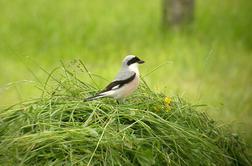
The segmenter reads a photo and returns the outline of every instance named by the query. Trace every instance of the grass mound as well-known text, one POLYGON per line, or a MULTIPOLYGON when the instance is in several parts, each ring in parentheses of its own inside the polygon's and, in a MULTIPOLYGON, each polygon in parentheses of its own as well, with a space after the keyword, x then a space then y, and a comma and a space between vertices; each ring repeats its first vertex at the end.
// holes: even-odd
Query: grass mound
POLYGON ((209 118, 206 114, 195 109, 199 106, 189 104, 178 97, 173 97, 171 103, 165 95, 153 92, 143 80, 142 85, 134 95, 119 105, 112 99, 105 99, 89 102, 83 102, 83 98, 92 94, 97 90, 92 84, 87 84, 76 77, 75 73, 63 67, 64 75, 60 78, 51 73, 43 89, 43 93, 41 98, 8 108, 0 112, 0 162, 9 165, 14 165, 18 164, 23 165, 231 165, 249 165, 250 163, 246 154, 246 147, 241 140, 238 135, 233 134, 227 129, 218 125, 215 121, 209 118), (47 86, 49 80, 57 84, 47 86))

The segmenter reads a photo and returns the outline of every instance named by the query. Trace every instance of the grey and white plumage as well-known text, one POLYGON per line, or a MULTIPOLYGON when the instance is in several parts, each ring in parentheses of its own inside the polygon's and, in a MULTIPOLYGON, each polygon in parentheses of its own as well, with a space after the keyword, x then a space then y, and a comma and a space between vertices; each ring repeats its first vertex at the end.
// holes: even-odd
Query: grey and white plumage
POLYGON ((121 99, 126 97, 136 90, 139 84, 140 75, 139 73, 138 64, 141 64, 145 62, 141 60, 136 56, 134 55, 129 55, 124 58, 124 59, 120 70, 115 78, 111 83, 106 86, 106 88, 94 96, 84 99, 86 101, 94 100, 99 98, 108 97, 112 97, 116 99, 121 99))

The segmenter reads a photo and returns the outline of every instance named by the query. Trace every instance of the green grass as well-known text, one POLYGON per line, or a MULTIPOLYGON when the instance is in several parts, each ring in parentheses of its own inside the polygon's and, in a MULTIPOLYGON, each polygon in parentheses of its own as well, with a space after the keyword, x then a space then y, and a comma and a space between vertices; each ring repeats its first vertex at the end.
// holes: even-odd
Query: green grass
MULTIPOLYGON (((142 85, 137 92, 127 100, 118 105, 114 99, 105 99, 87 102, 83 102, 83 98, 92 95, 97 91, 97 87, 92 84, 82 81, 78 73, 71 68, 70 69, 63 66, 50 73, 46 83, 41 87, 42 93, 41 97, 35 100, 25 102, 6 109, 0 112, 0 162, 9 165, 116 165, 247 165, 251 164, 247 151, 247 148, 240 136, 230 131, 227 126, 220 124, 208 117, 207 113, 200 111, 203 105, 193 105, 185 102, 179 97, 173 97, 171 102, 165 101, 166 95, 153 92, 143 79, 142 85)), ((81 74, 89 75, 81 71, 81 74)), ((78 68, 84 70, 83 66, 78 68)))
MULTIPOLYGON (((168 95, 182 95, 188 102, 208 104, 204 109, 214 118, 227 123, 233 124, 234 130, 245 135, 248 143, 252 145, 251 119, 252 97, 251 77, 252 69, 251 63, 252 59, 252 32, 251 2, 247 0, 211 0, 197 1, 194 24, 180 31, 171 31, 164 32, 160 26, 161 17, 160 2, 151 0, 143 1, 126 0, 126 1, 107 0, 103 2, 96 0, 70 1, 66 0, 56 1, 38 0, 34 1, 12 0, 14 1, 0 0, 0 38, 0 104, 2 108, 18 102, 39 96, 40 92, 37 88, 37 82, 43 83, 48 75, 39 67, 41 66, 48 71, 59 65, 60 60, 67 61, 74 59, 82 59, 88 67, 92 73, 96 73, 110 80, 114 77, 122 59, 129 52, 135 54, 144 59, 147 63, 141 67, 141 73, 144 75, 159 65, 167 61, 172 61, 144 79, 154 91, 162 92, 168 95)), ((95 76, 95 80, 100 88, 109 82, 95 76)))

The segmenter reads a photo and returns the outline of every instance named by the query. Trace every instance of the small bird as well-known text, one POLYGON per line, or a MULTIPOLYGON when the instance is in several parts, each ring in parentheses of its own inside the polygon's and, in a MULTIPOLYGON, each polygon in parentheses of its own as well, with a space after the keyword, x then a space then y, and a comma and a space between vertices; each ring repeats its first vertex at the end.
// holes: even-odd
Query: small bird
POLYGON ((118 100, 122 99, 128 96, 136 90, 139 84, 140 76, 139 70, 138 68, 138 64, 142 64, 145 62, 144 61, 139 59, 137 56, 133 55, 128 55, 123 60, 121 68, 119 72, 113 81, 105 87, 105 89, 101 91, 97 94, 95 96, 89 97, 84 99, 84 101, 89 101, 101 98, 108 97, 112 97, 118 100))

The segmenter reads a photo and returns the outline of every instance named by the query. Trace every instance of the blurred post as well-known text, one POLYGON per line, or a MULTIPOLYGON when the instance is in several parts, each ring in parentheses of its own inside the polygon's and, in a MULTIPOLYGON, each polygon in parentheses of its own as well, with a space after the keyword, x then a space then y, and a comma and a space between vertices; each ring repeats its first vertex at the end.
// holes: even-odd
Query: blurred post
POLYGON ((164 28, 171 27, 178 27, 189 23, 192 22, 194 14, 194 4, 195 4, 194 0, 161 0, 163 1, 162 8, 163 8, 162 19, 164 28))

